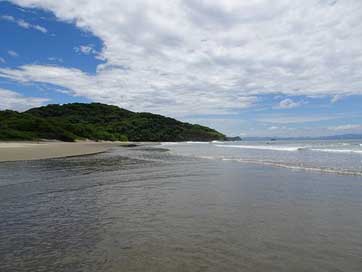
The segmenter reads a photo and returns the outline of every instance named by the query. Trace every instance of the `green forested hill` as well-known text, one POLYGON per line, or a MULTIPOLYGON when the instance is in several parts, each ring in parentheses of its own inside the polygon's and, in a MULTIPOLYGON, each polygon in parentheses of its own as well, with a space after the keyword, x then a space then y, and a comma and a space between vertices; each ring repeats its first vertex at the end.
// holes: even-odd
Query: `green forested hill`
POLYGON ((136 141, 200 141, 221 140, 226 139, 224 135, 214 130, 207 127, 185 123, 164 116, 148 113, 136 113, 114 106, 97 103, 86 104, 80 103, 72 103, 74 104, 56 105, 50 105, 32 109, 22 113, 7 110, 5 111, 0 111, 0 140, 22 140, 55 139, 65 141, 73 141, 78 139, 136 141))

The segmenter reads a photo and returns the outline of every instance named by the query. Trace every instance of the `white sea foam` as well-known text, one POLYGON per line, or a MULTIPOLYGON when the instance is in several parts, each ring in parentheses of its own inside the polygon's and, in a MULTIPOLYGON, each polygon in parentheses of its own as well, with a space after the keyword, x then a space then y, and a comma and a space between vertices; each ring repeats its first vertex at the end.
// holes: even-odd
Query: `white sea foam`
POLYGON ((262 160, 241 159, 239 158, 229 158, 222 156, 197 156, 200 158, 205 159, 214 160, 233 161, 242 163, 255 164, 277 167, 285 168, 294 170, 307 171, 326 173, 341 175, 347 175, 362 176, 362 172, 360 171, 351 170, 347 169, 338 169, 322 167, 314 167, 302 165, 295 165, 281 162, 277 162, 262 160))
POLYGON ((261 150, 282 151, 294 152, 297 151, 306 151, 306 150, 314 152, 324 152, 335 153, 358 154, 362 154, 362 150, 354 149, 345 149, 323 148, 315 148, 304 146, 284 146, 262 145, 222 145, 218 144, 220 145, 215 145, 216 147, 233 148, 248 149, 261 150))
POLYGON ((209 144, 209 142, 205 142, 195 141, 188 141, 185 143, 190 144, 209 144))
POLYGON ((283 151, 290 151, 288 152, 300 151, 306 149, 306 147, 302 146, 285 146, 259 145, 216 145, 214 146, 221 147, 234 148, 247 149, 264 150, 283 151))
POLYGON ((159 144, 164 145, 177 145, 180 143, 178 142, 162 142, 159 144))
MULTIPOLYGON (((329 173, 341 175, 351 175, 362 176, 362 172, 346 169, 336 169, 330 168, 316 167, 312 167, 301 165, 294 165, 285 163, 266 161, 248 160, 238 159, 237 161, 245 163, 251 163, 267 165, 276 167, 280 167, 285 168, 297 170, 310 171, 316 172, 329 173)), ((222 159, 225 160, 227 159, 222 159)))
POLYGON ((341 143, 342 146, 348 146, 352 144, 349 143, 341 143))
POLYGON ((362 154, 362 150, 358 150, 344 149, 327 149, 327 148, 325 149, 313 148, 309 150, 314 151, 321 152, 338 153, 351 153, 362 154))

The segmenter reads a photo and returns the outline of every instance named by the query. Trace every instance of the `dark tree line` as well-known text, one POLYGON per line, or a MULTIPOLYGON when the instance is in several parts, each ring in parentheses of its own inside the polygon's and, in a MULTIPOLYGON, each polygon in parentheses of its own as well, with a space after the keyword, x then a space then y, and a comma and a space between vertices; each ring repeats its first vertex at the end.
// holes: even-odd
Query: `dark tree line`
POLYGON ((4 111, 0 111, 0 140, 27 140, 54 139, 64 141, 74 141, 78 139, 121 141, 201 141, 224 140, 225 136, 217 131, 204 126, 194 125, 159 115, 148 113, 136 113, 114 106, 97 103, 86 104, 80 103, 72 103, 74 104, 56 105, 50 105, 38 108, 34 108, 22 113, 8 110, 4 111))

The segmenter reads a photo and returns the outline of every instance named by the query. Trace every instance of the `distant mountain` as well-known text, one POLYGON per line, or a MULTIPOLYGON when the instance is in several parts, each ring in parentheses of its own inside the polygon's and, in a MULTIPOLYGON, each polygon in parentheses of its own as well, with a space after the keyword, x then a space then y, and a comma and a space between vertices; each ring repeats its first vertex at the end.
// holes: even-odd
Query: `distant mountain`
POLYGON ((321 137, 318 139, 324 140, 322 139, 329 140, 357 140, 362 139, 362 135, 360 134, 344 134, 342 135, 336 135, 321 137))
POLYGON ((115 140, 126 141, 203 141, 222 140, 226 139, 225 135, 208 127, 181 122, 177 120, 159 115, 148 113, 138 113, 119 108, 120 107, 97 103, 83 104, 85 103, 72 103, 74 104, 56 105, 57 104, 31 109, 22 113, 8 110, 4 111, 0 111, 0 140, 23 140, 54 139, 64 141, 74 141, 78 139, 104 140, 117 141, 115 140))

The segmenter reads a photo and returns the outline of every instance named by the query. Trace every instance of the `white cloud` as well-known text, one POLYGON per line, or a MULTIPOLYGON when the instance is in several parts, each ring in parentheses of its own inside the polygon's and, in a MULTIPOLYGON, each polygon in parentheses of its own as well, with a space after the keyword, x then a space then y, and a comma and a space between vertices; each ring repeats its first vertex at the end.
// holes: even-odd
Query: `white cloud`
POLYGON ((49 101, 49 99, 44 98, 26 97, 16 92, 4 89, 0 89, 0 98, 1 96, 0 105, 0 110, 10 109, 12 110, 23 111, 29 109, 33 107, 38 107, 49 101))
POLYGON ((47 33, 48 32, 46 28, 39 25, 29 23, 22 19, 18 19, 12 16, 6 15, 2 15, 1 17, 0 15, 0 19, 16 23, 18 26, 27 29, 34 29, 43 33, 47 33))
POLYGON ((281 115, 270 115, 272 116, 263 117, 259 117, 256 119, 258 122, 274 124, 294 124, 311 123, 324 121, 340 119, 344 117, 339 115, 323 116, 301 116, 281 115))
POLYGON ((86 55, 94 55, 96 59, 98 59, 104 61, 105 59, 103 55, 95 49, 93 44, 88 44, 90 45, 81 45, 73 48, 76 53, 86 55))
POLYGON ((38 25, 33 25, 32 27, 37 30, 43 33, 47 33, 48 31, 46 28, 38 25))
POLYGON ((181 121, 191 122, 192 123, 196 123, 202 125, 221 131, 227 135, 231 136, 240 135, 240 133, 239 132, 245 129, 245 121, 240 118, 238 118, 234 116, 234 118, 230 118, 230 116, 208 117, 208 118, 197 116, 192 117, 188 116, 184 118, 181 118, 181 121))
POLYGON ((18 20, 16 21, 19 26, 25 28, 29 29, 31 25, 27 22, 23 20, 19 19, 21 20, 18 20))
POLYGON ((331 102, 332 103, 336 103, 344 98, 343 97, 342 95, 336 95, 332 97, 331 102))
POLYGON ((282 109, 289 109, 296 108, 302 105, 302 102, 296 102, 291 99, 287 98, 288 99, 285 99, 279 102, 279 104, 277 108, 282 109))
POLYGON ((331 127, 328 128, 331 130, 337 131, 354 130, 362 130, 362 125, 360 124, 346 124, 348 125, 343 125, 331 127))
POLYGON ((49 57, 48 60, 52 62, 58 62, 62 63, 63 61, 63 59, 61 58, 53 57, 49 57))
POLYGON ((8 54, 13 57, 18 57, 19 56, 18 53, 12 50, 10 50, 9 49, 8 54))
POLYGON ((118 105, 132 110, 143 111, 147 110, 160 113, 171 113, 175 116, 196 114, 200 114, 205 112, 224 113, 236 109, 245 108, 255 103, 257 99, 252 96, 244 97, 237 94, 225 96, 225 92, 218 93, 201 90, 190 91, 183 93, 182 87, 177 90, 174 89, 162 88, 164 84, 156 81, 151 82, 152 79, 145 71, 144 78, 134 78, 129 76, 127 70, 109 69, 105 68, 98 71, 96 76, 89 75, 77 69, 70 69, 53 66, 27 65, 17 69, 0 68, 0 76, 21 82, 44 82, 49 83, 66 88, 69 94, 87 97, 105 103, 118 105), (139 86, 150 84, 156 88, 144 89, 139 86))
POLYGON ((100 5, 98 0, 81 1, 25 0, 12 0, 23 7, 38 7, 53 11, 60 20, 74 22, 78 27, 90 31, 104 42, 104 46, 100 54, 107 62, 98 66, 96 75, 89 75, 79 70, 67 68, 29 65, 13 70, 1 70, 2 76, 26 82, 36 81, 54 84, 67 88, 73 94, 138 110, 145 110, 173 114, 228 112, 255 104, 257 96, 265 94, 280 94, 292 96, 345 95, 362 95, 362 59, 361 55, 362 33, 362 1, 348 0, 335 2, 315 0, 296 1, 288 0, 251 0, 247 1, 225 0, 194 1, 190 0, 160 1, 135 0, 131 1, 105 0, 100 5))
POLYGON ((1 57, 0 58, 0 63, 6 63, 5 59, 1 57))
POLYGON ((78 47, 74 47, 74 51, 78 53, 81 53, 85 55, 96 54, 97 52, 93 47, 93 45, 81 45, 78 47))

